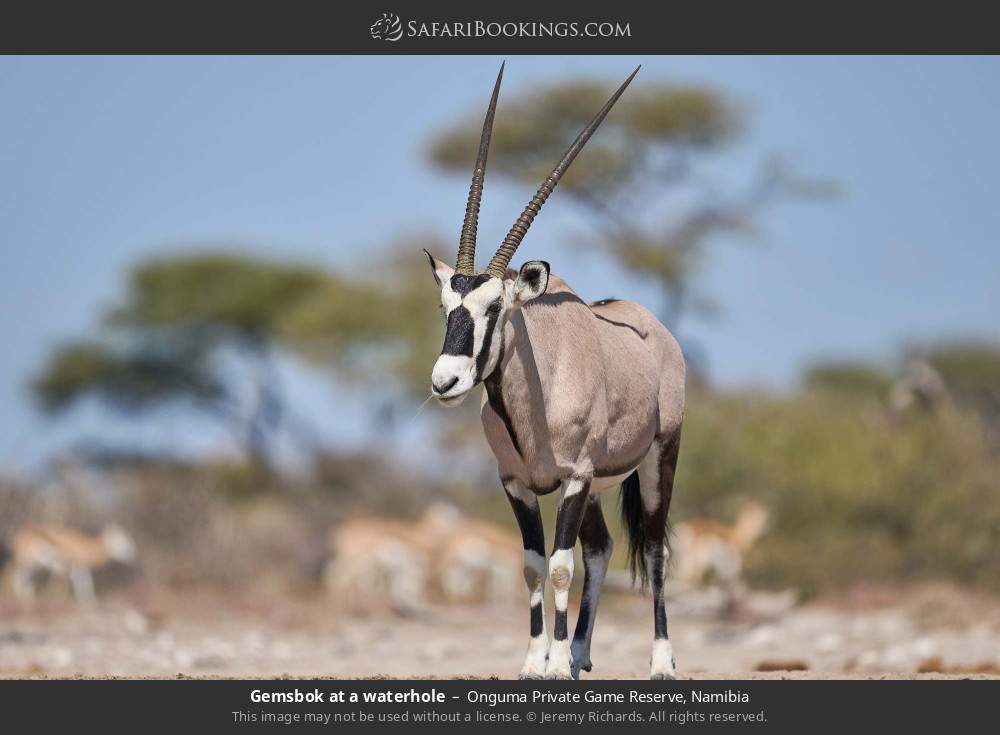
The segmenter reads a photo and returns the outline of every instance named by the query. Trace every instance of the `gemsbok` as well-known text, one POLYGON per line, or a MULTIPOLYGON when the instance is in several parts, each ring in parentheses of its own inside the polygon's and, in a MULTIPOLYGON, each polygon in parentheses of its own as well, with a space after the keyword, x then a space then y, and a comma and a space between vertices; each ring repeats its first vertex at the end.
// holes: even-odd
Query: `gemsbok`
POLYGON ((679 344, 648 310, 629 301, 607 300, 587 304, 540 259, 524 263, 518 272, 507 268, 531 223, 569 166, 638 72, 637 68, 579 135, 517 219, 483 273, 474 270, 478 217, 493 123, 503 70, 501 66, 485 119, 454 269, 425 252, 440 290, 446 328, 443 349, 432 370, 432 393, 444 406, 458 405, 479 382, 485 386, 480 415, 488 442, 498 462, 499 475, 523 536, 525 580, 529 589, 530 639, 520 678, 577 679, 581 670, 591 671, 590 648, 598 602, 613 545, 601 511, 600 492, 620 485, 622 518, 628 532, 629 562, 633 576, 652 589, 654 632, 650 672, 653 679, 674 679, 675 663, 668 635, 663 589, 667 549, 666 528, 684 412, 685 365, 679 344), (574 572, 573 549, 580 538, 585 570, 581 605, 572 643, 568 640, 568 596, 574 572), (557 513, 554 545, 546 568, 543 526, 537 497, 562 489, 557 513), (546 575, 554 590, 555 620, 552 643, 547 639, 543 600, 546 575))

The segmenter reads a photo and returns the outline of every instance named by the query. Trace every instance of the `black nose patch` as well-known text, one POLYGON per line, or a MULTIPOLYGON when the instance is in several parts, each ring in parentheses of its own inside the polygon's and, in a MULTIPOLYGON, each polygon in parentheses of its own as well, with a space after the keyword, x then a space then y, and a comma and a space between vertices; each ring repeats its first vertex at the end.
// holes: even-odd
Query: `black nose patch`
POLYGON ((445 339, 442 354, 472 357, 474 346, 474 323, 470 313, 466 307, 458 306, 448 314, 445 339))

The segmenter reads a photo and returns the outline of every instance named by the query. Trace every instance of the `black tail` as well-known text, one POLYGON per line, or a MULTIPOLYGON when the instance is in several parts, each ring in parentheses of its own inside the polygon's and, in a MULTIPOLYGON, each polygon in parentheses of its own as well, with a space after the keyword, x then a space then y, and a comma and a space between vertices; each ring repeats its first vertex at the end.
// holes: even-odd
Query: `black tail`
POLYGON ((636 470, 624 480, 621 487, 620 496, 621 516, 622 522, 628 532, 628 566, 634 583, 637 578, 640 582, 640 588, 645 589, 648 584, 648 572, 645 551, 646 529, 638 474, 636 470))

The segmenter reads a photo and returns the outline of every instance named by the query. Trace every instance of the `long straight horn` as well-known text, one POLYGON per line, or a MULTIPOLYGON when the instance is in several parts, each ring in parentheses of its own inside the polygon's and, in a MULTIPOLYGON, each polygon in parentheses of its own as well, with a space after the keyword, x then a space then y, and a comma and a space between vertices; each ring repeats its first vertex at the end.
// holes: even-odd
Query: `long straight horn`
POLYGON ((495 113, 504 67, 502 62, 484 122, 476 164, 473 174, 469 192, 465 217, 461 233, 458 253, 456 261, 456 272, 468 275, 475 274, 475 254, 479 212, 485 176, 485 172, 495 113))
POLYGON ((505 275, 507 267, 535 217, 566 171, 586 143, 602 122, 641 67, 637 67, 612 96, 604 106, 578 136, 549 176, 545 180, 510 230, 486 269, 490 275, 501 278, 505 275))

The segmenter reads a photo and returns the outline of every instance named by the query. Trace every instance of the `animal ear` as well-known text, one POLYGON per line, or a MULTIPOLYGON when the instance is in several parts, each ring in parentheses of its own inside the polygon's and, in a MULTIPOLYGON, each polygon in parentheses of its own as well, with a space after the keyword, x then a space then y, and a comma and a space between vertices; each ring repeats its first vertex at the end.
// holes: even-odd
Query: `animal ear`
POLYGON ((550 271, 550 265, 546 261, 534 260, 523 264, 513 286, 513 296, 515 304, 524 303, 543 294, 547 288, 550 271))
POLYGON ((425 249, 423 251, 428 258, 436 283, 441 288, 445 282, 449 281, 455 270, 445 263, 436 259, 425 249))

